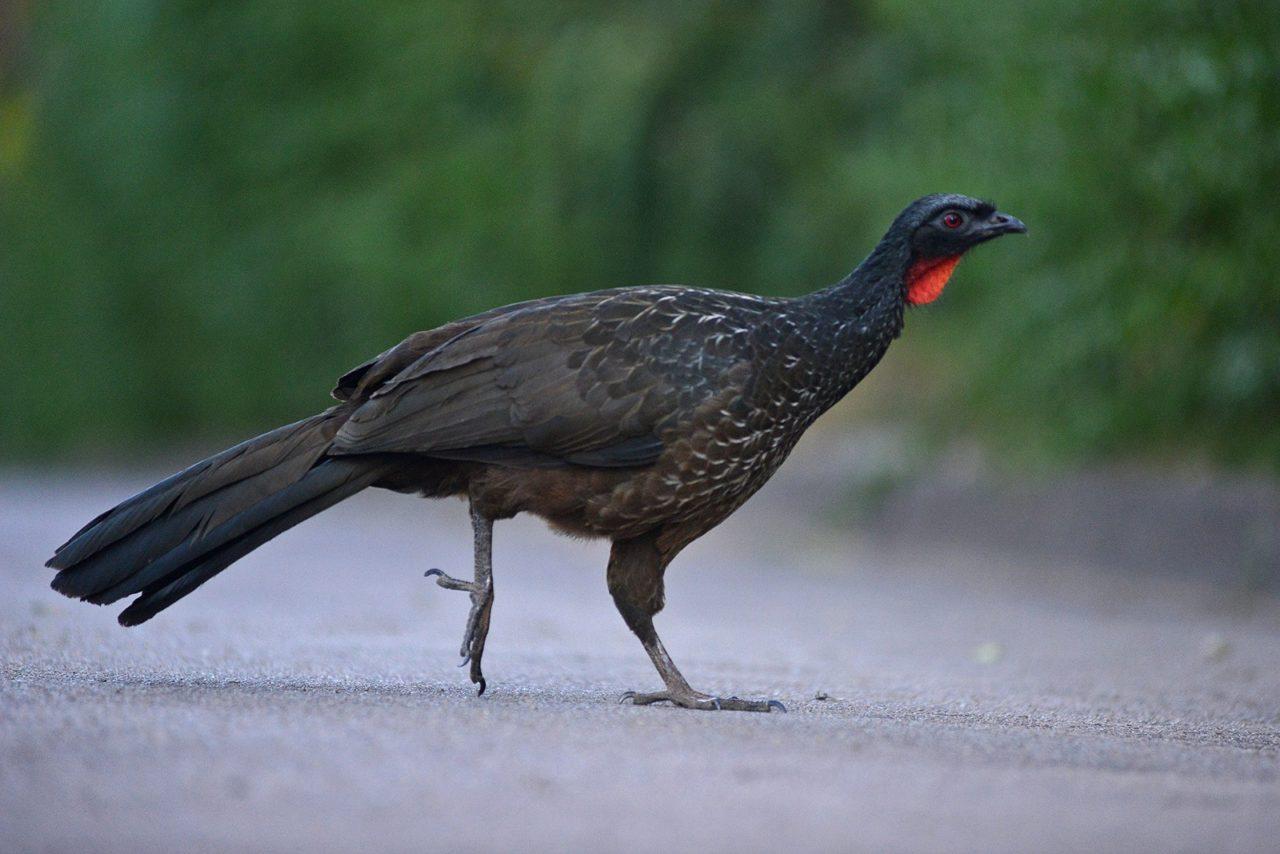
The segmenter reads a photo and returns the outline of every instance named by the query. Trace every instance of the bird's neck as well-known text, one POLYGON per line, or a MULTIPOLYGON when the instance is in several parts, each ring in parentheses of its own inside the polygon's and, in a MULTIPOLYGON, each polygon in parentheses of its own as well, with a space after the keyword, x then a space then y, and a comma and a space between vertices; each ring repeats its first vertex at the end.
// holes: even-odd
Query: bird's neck
POLYGON ((907 279, 913 263, 912 253, 906 242, 886 237, 861 264, 836 284, 802 298, 820 313, 840 334, 840 338, 884 340, 885 346, 901 333, 907 294, 907 279))
POLYGON ((911 262, 910 250, 886 239, 851 273, 835 285, 797 299, 794 325, 780 335, 783 364, 808 364, 805 383, 808 393, 804 403, 814 419, 850 391, 880 360, 902 329, 906 292, 905 278, 911 262))

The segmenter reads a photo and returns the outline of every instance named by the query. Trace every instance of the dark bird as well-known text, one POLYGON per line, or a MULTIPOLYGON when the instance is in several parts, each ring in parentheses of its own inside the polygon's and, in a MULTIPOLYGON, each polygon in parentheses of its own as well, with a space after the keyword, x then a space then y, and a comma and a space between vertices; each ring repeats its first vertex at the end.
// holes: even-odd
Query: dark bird
POLYGON ((688 708, 765 711, 782 706, 775 701, 716 698, 692 689, 655 633, 652 617, 664 607, 664 569, 683 548, 728 517, 776 471, 807 427, 850 390, 876 365, 902 329, 905 306, 932 302, 967 249, 1003 234, 1026 232, 1023 223, 983 201, 960 195, 929 195, 907 206, 869 256, 840 283, 799 298, 777 298, 679 286, 632 287, 521 302, 418 333, 341 377, 332 394, 340 403, 317 415, 267 433, 208 458, 134 496, 88 523, 51 557, 54 590, 100 605, 138 594, 118 617, 123 626, 139 625, 188 594, 248 552, 303 520, 370 486, 434 497, 468 498, 475 546, 475 578, 467 582, 430 569, 440 586, 469 592, 471 601, 461 652, 483 694, 482 658, 492 610, 491 535, 494 521, 530 511, 568 534, 612 540, 606 580, 616 606, 653 661, 666 687, 660 692, 624 695, 638 705, 666 701, 688 708))

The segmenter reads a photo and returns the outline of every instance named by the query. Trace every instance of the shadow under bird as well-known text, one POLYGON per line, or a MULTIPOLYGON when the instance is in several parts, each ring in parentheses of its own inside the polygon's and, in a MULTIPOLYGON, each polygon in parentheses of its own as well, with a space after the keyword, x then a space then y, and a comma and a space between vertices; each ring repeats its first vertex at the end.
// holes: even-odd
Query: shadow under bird
POLYGON ((664 683, 663 691, 623 695, 637 705, 666 701, 691 709, 782 710, 778 701, 709 696, 691 688, 654 631, 653 618, 664 606, 664 570, 681 550, 729 516, 769 479, 808 427, 871 371, 903 328, 905 306, 934 301, 965 251, 1002 234, 1026 232, 1022 222, 973 197, 942 194, 923 197, 904 209, 869 256, 840 283, 799 298, 777 298, 679 286, 633 287, 533 300, 493 310, 414 335, 340 378, 332 394, 340 402, 325 412, 246 441, 166 479, 95 518, 55 552, 48 565, 59 570, 51 585, 60 593, 101 605, 138 595, 118 617, 125 627, 145 622, 275 535, 370 486, 433 497, 460 496, 469 500, 475 551, 474 579, 464 581, 430 569, 441 587, 469 592, 471 604, 461 651, 473 682, 486 689, 481 665, 494 599, 490 540, 494 521, 530 511, 565 533, 611 539, 607 586, 626 624, 638 636, 664 683))

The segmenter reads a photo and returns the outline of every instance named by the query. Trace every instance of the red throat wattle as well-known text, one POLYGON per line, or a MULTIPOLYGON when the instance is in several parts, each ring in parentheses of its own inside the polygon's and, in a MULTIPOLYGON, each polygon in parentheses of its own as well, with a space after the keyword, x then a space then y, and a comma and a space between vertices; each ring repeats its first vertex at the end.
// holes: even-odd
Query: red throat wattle
POLYGON ((932 302, 940 295, 961 257, 960 255, 943 257, 919 259, 912 264, 906 276, 907 300, 911 305, 922 305, 932 302))

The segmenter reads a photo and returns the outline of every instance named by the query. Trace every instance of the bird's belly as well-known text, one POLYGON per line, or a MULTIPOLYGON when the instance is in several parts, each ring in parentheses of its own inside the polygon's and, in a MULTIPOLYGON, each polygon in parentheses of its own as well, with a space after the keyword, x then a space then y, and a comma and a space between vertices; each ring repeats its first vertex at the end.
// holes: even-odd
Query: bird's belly
POLYGON ((562 468, 522 469, 487 466, 471 475, 468 493, 484 513, 492 518, 506 518, 525 511, 543 517, 553 528, 575 536, 625 539, 668 525, 690 530, 692 539, 719 523, 745 502, 773 474, 795 444, 793 439, 771 436, 767 431, 755 434, 753 441, 717 445, 678 441, 651 466, 639 469, 562 468))
POLYGON ((757 430, 744 433, 742 437, 726 436, 720 441, 677 440, 653 466, 619 483, 611 492, 587 503, 589 524, 614 536, 634 536, 660 526, 676 526, 688 531, 692 540, 728 517, 769 479, 786 458, 799 436, 785 430, 757 430))

